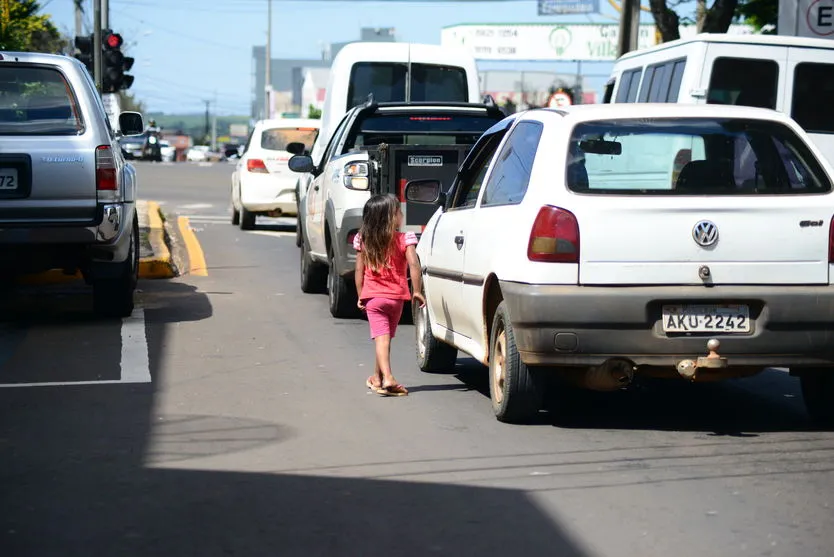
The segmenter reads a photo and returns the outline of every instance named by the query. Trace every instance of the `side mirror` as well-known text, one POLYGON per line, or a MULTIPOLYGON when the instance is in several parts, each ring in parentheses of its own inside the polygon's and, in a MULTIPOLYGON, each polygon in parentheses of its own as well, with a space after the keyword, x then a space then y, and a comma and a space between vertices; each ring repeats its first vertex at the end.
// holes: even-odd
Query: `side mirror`
POLYGON ((301 155, 305 153, 305 145, 300 142, 291 142, 286 146, 286 151, 294 155, 301 155))
POLYGON ((311 157, 307 155, 295 155, 289 159, 288 164, 290 170, 294 172, 303 173, 313 173, 315 166, 311 157))
POLYGON ((142 115, 137 112, 126 111, 120 113, 118 118, 120 131, 124 136, 132 136, 141 135, 144 131, 144 125, 142 115))
POLYGON ((411 181, 406 184, 405 191, 405 197, 407 201, 411 202, 427 204, 436 204, 442 201, 443 195, 442 189, 440 181, 432 179, 424 179, 411 181))

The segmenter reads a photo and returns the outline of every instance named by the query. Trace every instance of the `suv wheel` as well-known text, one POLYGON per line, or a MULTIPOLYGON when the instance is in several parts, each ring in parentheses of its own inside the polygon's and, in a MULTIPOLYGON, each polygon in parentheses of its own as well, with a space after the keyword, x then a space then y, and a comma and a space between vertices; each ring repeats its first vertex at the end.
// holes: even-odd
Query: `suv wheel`
POLYGON ((139 254, 140 249, 139 240, 138 221, 134 220, 132 231, 128 258, 123 262, 117 265, 123 266, 117 278, 98 279, 93 282, 93 291, 94 311, 98 314, 105 317, 127 317, 132 314, 134 307, 134 291, 138 282, 139 254))
POLYGON ((322 269, 317 263, 313 261, 307 249, 302 236, 302 244, 299 250, 300 254, 300 286, 303 293, 318 293, 323 292, 325 285, 325 276, 322 269))
POLYGON ((331 247, 328 251, 328 265, 327 286, 329 298, 329 305, 331 316, 338 318, 350 318, 356 315, 358 309, 356 305, 358 300, 355 290, 344 277, 338 274, 335 265, 335 261, 331 247))
POLYGON ((432 335, 428 309, 428 305, 421 308, 416 304, 412 304, 412 313, 416 336, 416 352, 418 368, 425 372, 441 372, 454 370, 458 352, 456 348, 437 339, 432 335))
POLYGON ((814 421, 819 425, 826 428, 834 426, 834 368, 809 370, 800 375, 801 389, 807 412, 814 421))
POLYGON ((525 422, 534 417, 542 407, 542 392, 541 377, 536 369, 532 369, 522 362, 516 345, 513 329, 505 302, 500 302, 495 314, 490 341, 489 366, 490 392, 494 413, 499 421, 511 423, 525 422))

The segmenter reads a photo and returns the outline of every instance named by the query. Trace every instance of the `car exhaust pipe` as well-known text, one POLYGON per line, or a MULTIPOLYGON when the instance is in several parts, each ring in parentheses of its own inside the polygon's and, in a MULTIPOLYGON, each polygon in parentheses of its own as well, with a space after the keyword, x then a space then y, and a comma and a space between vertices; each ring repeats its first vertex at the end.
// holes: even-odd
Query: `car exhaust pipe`
POLYGON ((633 380, 635 367, 632 362, 624 359, 610 359, 598 366, 594 366, 582 371, 578 378, 577 385, 582 388, 598 391, 613 391, 621 389, 629 385, 633 380))

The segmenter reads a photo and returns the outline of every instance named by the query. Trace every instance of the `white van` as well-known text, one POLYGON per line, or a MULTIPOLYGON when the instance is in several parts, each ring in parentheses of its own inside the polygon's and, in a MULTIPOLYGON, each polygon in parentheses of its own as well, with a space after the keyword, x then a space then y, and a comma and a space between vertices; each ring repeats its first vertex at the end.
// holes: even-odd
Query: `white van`
POLYGON ((466 50, 456 47, 407 43, 356 42, 347 45, 339 51, 332 63, 323 110, 320 133, 311 154, 314 162, 319 162, 332 133, 350 108, 366 102, 371 93, 376 102, 481 102, 480 85, 475 60, 466 50))
POLYGON ((829 161, 834 161, 834 40, 780 36, 712 34, 700 34, 693 38, 674 41, 624 55, 616 62, 603 99, 603 103, 646 102, 743 105, 773 109, 788 114, 804 128, 829 161))

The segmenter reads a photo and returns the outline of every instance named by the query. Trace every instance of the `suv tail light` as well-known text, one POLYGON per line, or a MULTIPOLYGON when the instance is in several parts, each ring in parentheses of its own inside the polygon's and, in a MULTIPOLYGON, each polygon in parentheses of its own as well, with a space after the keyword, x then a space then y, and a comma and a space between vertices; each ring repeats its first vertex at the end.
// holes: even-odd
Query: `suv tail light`
POLYGON ((567 210, 551 206, 544 206, 540 210, 534 222, 530 235, 528 247, 528 259, 532 261, 545 262, 579 263, 580 242, 578 222, 575 216, 567 210))
POLYGON ((269 173, 263 160, 259 159, 247 159, 247 171, 254 173, 269 173))
POLYGON ((117 171, 114 157, 110 146, 106 145, 101 145, 96 148, 95 158, 96 168, 96 188, 97 192, 113 192, 110 199, 105 199, 105 201, 114 200, 118 197, 117 171))
POLYGON ((829 263, 834 263, 834 216, 832 218, 829 229, 829 242, 828 251, 829 263))

